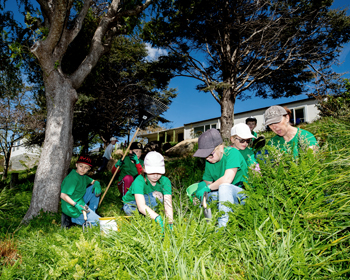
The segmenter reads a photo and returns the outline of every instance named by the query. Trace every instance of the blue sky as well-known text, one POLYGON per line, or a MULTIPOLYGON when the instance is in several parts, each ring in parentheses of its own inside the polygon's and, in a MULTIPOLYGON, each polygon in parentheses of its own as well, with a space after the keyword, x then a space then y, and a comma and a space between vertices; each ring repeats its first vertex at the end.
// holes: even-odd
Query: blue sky
MULTIPOLYGON (((182 126, 186 123, 194 122, 211 118, 220 117, 221 113, 219 104, 213 98, 210 93, 199 92, 195 89, 198 83, 195 79, 191 78, 178 77, 171 80, 170 87, 177 89, 178 95, 170 106, 170 108, 163 116, 172 122, 166 125, 166 128, 172 128, 182 126)), ((306 98, 306 96, 304 95, 288 98, 284 98, 273 100, 254 97, 245 101, 237 100, 234 109, 236 113, 242 112, 268 106, 297 100, 306 98)), ((334 68, 335 71, 339 73, 344 73, 350 70, 350 43, 345 45, 340 56, 340 61, 343 62, 340 66, 334 68)), ((350 7, 349 0, 334 0, 333 9, 350 7)), ((18 20, 23 21, 23 19, 18 17, 16 1, 10 0, 7 3, 6 8, 14 12, 18 20)), ((149 47, 149 57, 155 57, 165 51, 153 49, 149 47)), ((345 74, 344 78, 350 78, 350 74, 345 74)), ((350 13, 348 10, 348 16, 350 13)))

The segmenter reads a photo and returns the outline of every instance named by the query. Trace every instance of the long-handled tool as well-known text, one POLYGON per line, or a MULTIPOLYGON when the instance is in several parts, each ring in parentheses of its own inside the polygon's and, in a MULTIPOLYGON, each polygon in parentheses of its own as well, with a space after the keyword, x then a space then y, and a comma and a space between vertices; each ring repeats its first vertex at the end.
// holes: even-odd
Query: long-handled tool
MULTIPOLYGON (((139 116, 139 124, 137 129, 123 156, 122 160, 122 162, 128 153, 130 148, 130 147, 138 133, 139 129, 148 122, 161 114, 168 109, 170 108, 158 100, 151 97, 147 95, 142 95, 140 99, 140 104, 139 102, 140 107, 139 116)), ((108 190, 114 179, 114 178, 118 172, 120 167, 118 166, 109 183, 106 190, 101 198, 99 205, 100 206, 108 190)))
POLYGON ((92 228, 92 226, 90 222, 88 221, 87 220, 87 211, 83 210, 82 212, 83 212, 85 222, 84 222, 82 226, 83 232, 85 232, 85 229, 92 228))
POLYGON ((212 216, 211 209, 209 208, 207 208, 207 204, 208 194, 207 192, 204 192, 202 202, 202 204, 204 216, 207 220, 208 224, 210 221, 211 218, 212 220, 212 216))

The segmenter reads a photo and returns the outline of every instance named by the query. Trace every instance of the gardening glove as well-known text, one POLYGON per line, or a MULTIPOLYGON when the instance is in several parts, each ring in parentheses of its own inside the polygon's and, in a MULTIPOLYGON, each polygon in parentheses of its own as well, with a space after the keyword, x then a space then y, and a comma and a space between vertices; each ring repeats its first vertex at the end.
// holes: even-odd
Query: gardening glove
POLYGON ((168 224, 168 227, 170 231, 173 231, 173 224, 168 224))
POLYGON ((80 202, 77 202, 74 207, 79 210, 80 213, 82 213, 82 211, 85 211, 85 205, 83 206, 78 203, 80 202))
POLYGON ((119 165, 120 168, 123 164, 125 162, 121 159, 119 160, 118 161, 115 165, 116 169, 119 165))
POLYGON ((206 192, 208 193, 211 192, 210 188, 208 187, 204 181, 202 182, 204 183, 203 185, 201 181, 198 185, 198 188, 196 192, 196 197, 201 201, 203 197, 205 191, 206 192))
POLYGON ((159 215, 155 218, 155 222, 156 222, 160 225, 161 229, 161 233, 164 233, 164 224, 161 216, 159 215))
POLYGON ((129 154, 130 159, 135 162, 136 165, 140 163, 138 158, 136 154, 134 152, 131 154, 129 154))
POLYGON ((101 195, 101 189, 100 182, 96 181, 95 181, 93 185, 92 192, 95 193, 95 196, 98 197, 101 195))

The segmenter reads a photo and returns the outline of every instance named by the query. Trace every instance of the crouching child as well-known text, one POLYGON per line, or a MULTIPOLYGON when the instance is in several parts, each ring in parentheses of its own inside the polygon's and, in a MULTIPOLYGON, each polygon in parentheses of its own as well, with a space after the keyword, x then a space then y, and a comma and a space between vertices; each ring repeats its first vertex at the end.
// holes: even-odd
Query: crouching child
POLYGON ((159 153, 154 151, 147 154, 144 161, 145 171, 146 175, 138 175, 129 189, 122 199, 124 204, 123 209, 126 214, 131 215, 137 210, 144 215, 149 217, 157 222, 161 227, 164 232, 164 226, 162 218, 156 211, 157 202, 156 199, 157 198, 164 203, 165 215, 169 222, 169 228, 172 229, 173 221, 172 192, 170 180, 163 175, 165 172, 164 157, 159 153))
POLYGON ((100 199, 101 191, 100 183, 87 176, 86 173, 92 168, 92 162, 90 156, 80 156, 76 164, 76 170, 73 170, 66 176, 61 185, 61 192, 62 222, 62 227, 70 227, 70 222, 81 225, 85 222, 84 218, 83 211, 87 211, 87 219, 93 226, 97 226, 100 216, 95 213, 100 199))

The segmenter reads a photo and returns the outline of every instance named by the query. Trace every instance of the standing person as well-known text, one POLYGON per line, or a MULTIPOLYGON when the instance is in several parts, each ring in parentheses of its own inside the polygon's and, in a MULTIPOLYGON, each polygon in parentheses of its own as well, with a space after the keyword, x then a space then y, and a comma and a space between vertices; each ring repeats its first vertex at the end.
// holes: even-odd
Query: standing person
POLYGON ((90 156, 80 156, 76 164, 76 170, 73 170, 66 176, 61 185, 61 195, 60 193, 62 212, 62 227, 70 227, 71 222, 82 225, 85 221, 82 211, 87 211, 87 220, 94 226, 96 226, 99 220, 100 216, 95 213, 96 209, 97 209, 101 193, 101 188, 100 183, 87 176, 86 173, 92 168, 92 162, 90 156))
POLYGON ((314 149, 318 147, 316 139, 313 134, 305 130, 295 127, 290 124, 290 118, 287 111, 283 107, 279 106, 272 106, 267 109, 264 115, 265 119, 265 125, 268 125, 273 132, 277 135, 270 139, 268 144, 277 148, 285 152, 290 152, 295 157, 297 157, 301 148, 310 148, 314 149))
POLYGON ((112 174, 114 174, 118 166, 121 168, 118 171, 119 175, 118 180, 118 188, 123 197, 130 187, 135 178, 139 175, 143 173, 143 168, 144 162, 140 158, 142 154, 143 146, 140 142, 133 142, 130 147, 129 156, 125 157, 123 161, 121 159, 113 166, 112 170, 112 174))
POLYGON ((257 119, 255 117, 251 116, 252 117, 247 118, 245 122, 248 126, 251 132, 251 133, 254 137, 255 138, 257 137, 257 133, 253 130, 256 128, 257 124, 257 119))
POLYGON ((105 150, 102 160, 102 165, 98 168, 97 172, 102 172, 106 167, 110 159, 111 161, 112 157, 112 155, 111 157, 114 147, 115 143, 116 145, 117 139, 115 137, 111 137, 110 139, 110 143, 105 150))
POLYGON ((251 142, 252 138, 256 137, 252 135, 251 130, 249 126, 243 123, 240 123, 231 128, 231 135, 230 139, 231 143, 231 147, 232 147, 236 149, 241 153, 244 158, 246 162, 248 167, 251 167, 256 170, 260 170, 259 165, 256 160, 255 157, 253 150, 249 147, 248 147, 251 142))
POLYGON ((219 211, 223 211, 224 213, 218 220, 218 226, 223 228, 227 224, 229 217, 228 213, 233 210, 223 204, 226 202, 237 204, 244 204, 245 197, 243 193, 243 184, 246 180, 248 172, 248 168, 245 160, 242 155, 237 149, 229 147, 224 147, 222 138, 218 130, 214 129, 210 129, 203 133, 198 140, 198 149, 193 156, 196 157, 205 158, 206 160, 205 170, 203 176, 203 181, 198 184, 198 188, 195 195, 201 200, 203 199, 204 193, 211 193, 212 197, 218 194, 219 206, 219 211))
POLYGON ((147 154, 144 161, 146 175, 141 175, 137 176, 127 193, 123 196, 122 200, 124 204, 123 209, 127 215, 132 215, 137 210, 144 215, 149 217, 157 222, 161 227, 164 232, 164 226, 162 218, 156 211, 157 202, 156 197, 162 202, 164 202, 165 215, 169 222, 169 228, 172 229, 173 223, 172 191, 171 187, 171 183, 169 179, 163 175, 165 172, 164 158, 160 153, 153 151, 147 154))

